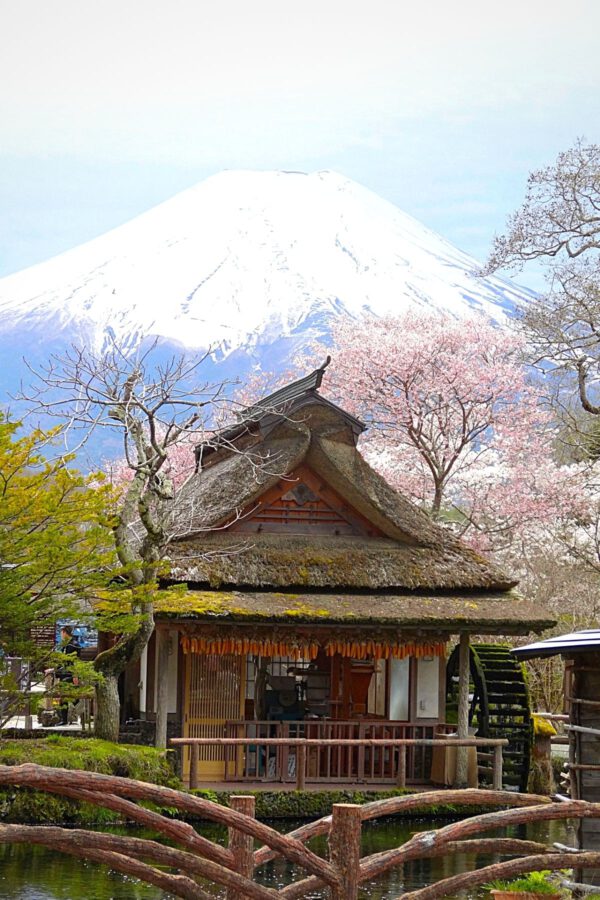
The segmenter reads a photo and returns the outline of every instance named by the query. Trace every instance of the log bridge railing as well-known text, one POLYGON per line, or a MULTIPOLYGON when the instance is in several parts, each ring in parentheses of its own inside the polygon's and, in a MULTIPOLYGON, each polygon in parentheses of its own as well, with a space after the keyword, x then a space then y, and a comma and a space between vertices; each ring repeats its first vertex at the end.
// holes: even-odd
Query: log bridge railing
POLYGON ((350 804, 334 804, 332 815, 283 835, 254 818, 254 797, 232 797, 232 809, 183 792, 123 778, 82 771, 57 769, 28 764, 19 766, 0 766, 0 784, 37 789, 108 808, 170 840, 170 846, 152 840, 79 829, 66 829, 52 826, 0 825, 0 843, 38 844, 101 864, 154 885, 183 900, 215 900, 196 879, 201 878, 227 888, 227 900, 300 900, 316 890, 326 890, 333 900, 357 900, 359 885, 409 861, 467 852, 508 855, 515 858, 447 878, 423 888, 402 895, 403 900, 433 900, 501 878, 541 869, 600 867, 600 853, 551 848, 536 842, 510 838, 473 838, 481 832, 532 822, 574 818, 600 818, 600 805, 577 800, 554 803, 547 797, 486 790, 438 791, 396 797, 359 806, 350 804), (513 807, 482 814, 432 830, 415 834, 402 846, 360 858, 361 822, 417 809, 424 811, 445 801, 467 806, 513 807), (303 869, 308 875, 279 890, 262 886, 252 879, 257 868, 279 855, 303 869), (189 824, 138 805, 146 801, 226 825, 229 829, 229 847, 223 847, 206 839, 189 824), (306 840, 321 834, 329 834, 329 860, 321 858, 305 846, 306 840), (254 850, 255 839, 263 845, 254 850))
MULTIPOLYGON (((492 752, 484 754, 492 765, 478 767, 478 775, 491 776, 493 790, 502 790, 503 760, 502 748, 509 743, 507 739, 442 737, 436 738, 328 739, 241 737, 221 737, 199 738, 171 738, 171 746, 190 748, 190 766, 189 785, 192 790, 199 787, 199 764, 201 747, 224 747, 224 780, 238 781, 240 769, 245 770, 245 763, 240 761, 237 749, 252 746, 256 755, 263 751, 267 757, 269 748, 277 748, 275 773, 281 782, 289 780, 290 767, 295 774, 296 790, 302 790, 307 782, 326 780, 310 774, 309 763, 311 749, 319 752, 330 748, 356 750, 356 757, 352 765, 353 780, 360 783, 367 780, 368 768, 366 749, 391 751, 390 756, 395 784, 399 787, 405 787, 407 782, 407 749, 417 747, 445 748, 471 747, 487 749, 492 752)), ((348 780, 347 776, 341 778, 329 775, 329 781, 348 780)))

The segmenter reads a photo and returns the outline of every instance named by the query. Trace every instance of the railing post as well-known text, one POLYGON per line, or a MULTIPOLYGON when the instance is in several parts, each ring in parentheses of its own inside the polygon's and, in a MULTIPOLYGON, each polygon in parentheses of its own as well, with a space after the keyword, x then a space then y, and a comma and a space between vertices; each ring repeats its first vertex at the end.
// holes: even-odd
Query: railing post
MULTIPOLYGON (((356 780, 360 783, 365 781, 365 745, 358 745, 357 762, 357 769, 356 780)), ((364 722, 360 722, 358 728, 358 739, 364 739, 366 732, 364 722)), ((374 748, 371 751, 371 762, 374 754, 374 748)), ((350 768, 349 775, 352 776, 352 768, 350 768)), ((350 749, 350 756, 352 756, 352 749, 350 749)))
POLYGON ((332 810, 332 823, 329 839, 330 859, 336 870, 340 880, 338 888, 332 888, 331 894, 332 900, 357 900, 358 896, 361 843, 361 806, 353 804, 334 804, 332 810))
POLYGON ((190 773, 189 784, 190 790, 198 789, 199 750, 199 744, 191 744, 190 749, 190 773))
POLYGON ((493 790, 502 790, 503 786, 503 749, 501 744, 499 744, 494 746, 493 751, 493 790))
POLYGON ((398 764, 396 782, 398 787, 402 788, 406 788, 406 773, 407 751, 407 745, 400 745, 398 748, 398 764))
POLYGON ((300 791, 305 789, 305 779, 306 765, 307 749, 305 744, 296 744, 296 789, 300 791))
MULTIPOLYGON (((228 845, 234 857, 233 870, 249 879, 252 879, 254 867, 253 854, 254 837, 245 834, 232 827, 228 827, 228 845)), ((255 797, 251 795, 232 795, 229 802, 232 809, 252 818, 255 818, 255 797)), ((238 889, 230 887, 227 891, 226 896, 227 900, 243 900, 247 895, 238 889)))
POLYGON ((288 742, 289 738, 289 726, 287 722, 280 724, 281 730, 281 736, 286 739, 286 743, 284 745, 275 747, 275 756, 278 761, 277 765, 280 765, 279 781, 284 782, 289 780, 289 746, 288 742))

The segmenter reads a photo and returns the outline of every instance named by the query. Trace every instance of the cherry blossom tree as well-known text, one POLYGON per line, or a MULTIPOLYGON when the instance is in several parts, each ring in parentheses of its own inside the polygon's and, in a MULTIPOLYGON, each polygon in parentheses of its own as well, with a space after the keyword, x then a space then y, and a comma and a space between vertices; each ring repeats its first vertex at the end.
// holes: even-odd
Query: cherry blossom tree
POLYGON ((471 540, 481 546, 496 546, 505 542, 516 528, 572 513, 580 499, 580 485, 572 470, 561 470, 553 458, 554 422, 543 402, 541 392, 528 381, 522 361, 523 339, 511 331, 495 326, 481 316, 461 321, 411 311, 398 318, 369 318, 360 323, 343 321, 334 331, 334 358, 327 387, 344 407, 369 423, 362 451, 393 485, 430 509, 434 516, 452 517, 457 527, 471 531, 471 540))
POLYGON ((560 153, 554 164, 530 173, 522 205, 509 218, 505 234, 496 237, 483 273, 488 274, 502 268, 518 271, 530 261, 537 261, 546 271, 548 288, 545 294, 529 305, 523 320, 533 360, 542 360, 563 376, 584 410, 592 417, 600 414, 600 144, 587 144, 579 138, 572 147, 560 153))

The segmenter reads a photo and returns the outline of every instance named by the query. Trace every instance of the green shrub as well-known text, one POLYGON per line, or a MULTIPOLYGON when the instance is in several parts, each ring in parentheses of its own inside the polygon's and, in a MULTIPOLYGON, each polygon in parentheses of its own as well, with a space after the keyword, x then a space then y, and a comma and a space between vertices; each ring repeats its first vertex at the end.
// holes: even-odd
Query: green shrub
POLYGON ((544 894, 556 894, 560 889, 548 879, 551 875, 551 871, 536 871, 515 879, 504 881, 494 881, 484 886, 489 890, 508 891, 514 892, 544 894))
MULTIPOLYGON (((180 782, 174 775, 167 753, 148 747, 136 745, 120 745, 91 738, 78 738, 53 734, 40 739, 26 740, 0 741, 0 765, 16 765, 31 763, 58 768, 77 769, 109 775, 117 775, 168 787, 181 788, 180 782)), ((101 824, 118 821, 118 815, 111 811, 39 791, 8 786, 0 791, 0 821, 15 823, 60 823, 81 825, 95 823, 101 824)))

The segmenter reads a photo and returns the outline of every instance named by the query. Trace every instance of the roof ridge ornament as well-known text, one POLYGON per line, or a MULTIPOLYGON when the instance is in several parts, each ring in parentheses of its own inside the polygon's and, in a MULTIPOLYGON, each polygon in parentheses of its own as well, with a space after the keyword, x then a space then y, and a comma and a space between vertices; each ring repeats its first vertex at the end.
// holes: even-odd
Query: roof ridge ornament
POLYGON ((238 411, 236 415, 239 421, 246 421, 254 419, 266 412, 276 412, 304 394, 317 392, 321 385, 325 370, 331 362, 331 357, 328 353, 323 363, 309 374, 282 387, 253 404, 238 411))

